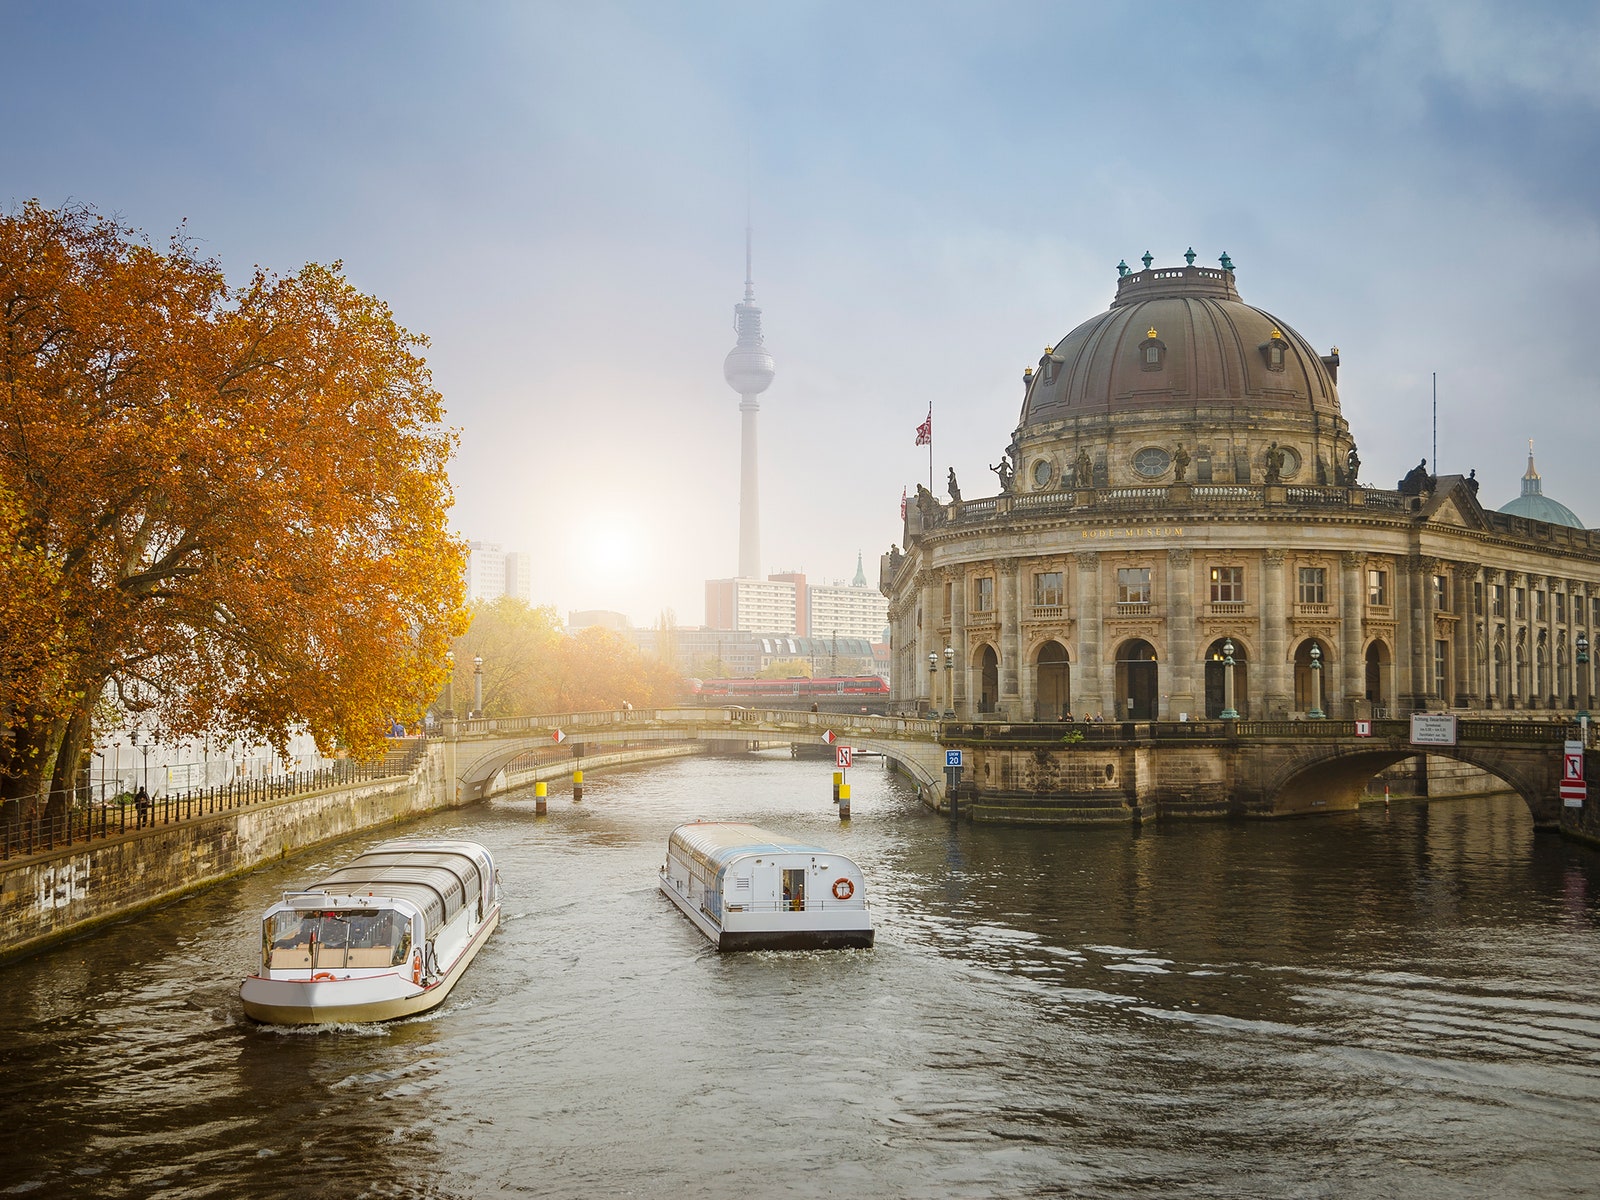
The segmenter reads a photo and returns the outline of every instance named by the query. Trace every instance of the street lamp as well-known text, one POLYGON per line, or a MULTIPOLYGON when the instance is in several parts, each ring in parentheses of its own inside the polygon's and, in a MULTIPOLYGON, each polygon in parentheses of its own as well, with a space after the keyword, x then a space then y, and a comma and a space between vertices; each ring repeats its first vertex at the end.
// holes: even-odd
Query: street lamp
POLYGON ((481 718, 483 705, 482 690, 483 685, 482 676, 482 668, 483 660, 481 655, 474 655, 474 709, 473 716, 481 718))
POLYGON ((1239 715, 1235 708, 1235 646, 1229 638, 1223 645, 1224 687, 1224 708, 1220 714, 1220 719, 1237 720, 1239 715))
POLYGON ((1318 645, 1313 644, 1309 651, 1311 676, 1312 706, 1307 715, 1309 719, 1324 719, 1326 715, 1321 706, 1321 687, 1322 653, 1318 645))
POLYGON ((944 655, 946 679, 946 715, 953 719, 956 715, 954 708, 953 689, 953 672, 954 652, 953 647, 947 646, 944 651, 944 655))
POLYGON ((1579 632, 1576 637, 1575 644, 1576 653, 1575 657, 1578 670, 1579 694, 1579 705, 1578 720, 1586 727, 1589 715, 1587 709, 1589 701, 1589 642, 1585 633, 1579 632))
POLYGON ((444 698, 445 718, 453 722, 456 716, 454 708, 453 689, 455 662, 453 651, 447 650, 445 655, 447 663, 447 677, 445 685, 444 698))
POLYGON ((939 712, 939 706, 937 702, 937 683, 938 653, 930 650, 928 654, 929 684, 929 700, 930 712, 936 717, 939 712))

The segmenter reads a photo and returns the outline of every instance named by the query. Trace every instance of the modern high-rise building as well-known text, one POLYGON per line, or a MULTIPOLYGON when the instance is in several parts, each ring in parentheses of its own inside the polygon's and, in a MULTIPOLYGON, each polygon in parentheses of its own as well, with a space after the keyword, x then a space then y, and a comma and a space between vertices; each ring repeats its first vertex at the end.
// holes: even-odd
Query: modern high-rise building
POLYGON ((740 395, 741 444, 740 537, 739 545, 738 578, 755 580, 760 574, 758 461, 757 454, 757 415, 759 411, 759 395, 769 387, 774 377, 774 361, 764 345, 760 308, 754 302, 751 256, 751 229, 746 227, 746 274, 744 299, 734 307, 737 343, 724 360, 725 381, 740 395))
POLYGON ((468 544, 469 553, 464 570, 468 603, 492 600, 509 595, 531 603, 532 590, 531 581, 532 556, 525 552, 505 552, 501 544, 471 540, 468 544))
POLYGON ((856 576, 851 584, 809 584, 803 572, 783 572, 762 580, 737 578, 706 581, 706 626, 711 629, 738 630, 816 638, 843 637, 864 639, 870 642, 883 640, 888 626, 888 599, 880 592, 867 584, 859 554, 856 576))

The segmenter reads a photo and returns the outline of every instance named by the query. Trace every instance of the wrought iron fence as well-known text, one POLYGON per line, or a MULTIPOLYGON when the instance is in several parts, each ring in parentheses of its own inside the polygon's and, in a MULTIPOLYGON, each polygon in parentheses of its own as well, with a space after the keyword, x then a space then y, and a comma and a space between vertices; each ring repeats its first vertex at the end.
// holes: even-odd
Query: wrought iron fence
POLYGON ((272 803, 289 796, 358 782, 409 775, 426 752, 426 739, 419 737, 393 748, 381 759, 369 761, 337 760, 323 766, 255 779, 245 779, 152 798, 141 812, 132 794, 109 786, 77 788, 53 808, 47 801, 59 798, 60 793, 42 797, 32 816, 0 820, 0 860, 133 833, 137 834, 225 812, 272 803))

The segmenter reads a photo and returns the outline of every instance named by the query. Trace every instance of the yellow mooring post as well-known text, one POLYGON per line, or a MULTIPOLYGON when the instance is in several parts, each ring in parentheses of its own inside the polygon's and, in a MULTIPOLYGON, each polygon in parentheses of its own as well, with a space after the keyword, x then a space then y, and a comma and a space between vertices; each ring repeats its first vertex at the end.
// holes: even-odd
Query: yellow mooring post
POLYGON ((581 801, 583 797, 583 773, 581 769, 573 771, 573 802, 581 801))
POLYGON ((541 781, 535 784, 536 815, 547 815, 547 786, 545 782, 541 781))
POLYGON ((850 784, 841 784, 839 788, 839 816, 841 820, 848 820, 850 816, 850 784))
POLYGON ((843 772, 837 770, 833 772, 832 781, 832 799, 835 804, 840 803, 840 790, 843 783, 843 772))

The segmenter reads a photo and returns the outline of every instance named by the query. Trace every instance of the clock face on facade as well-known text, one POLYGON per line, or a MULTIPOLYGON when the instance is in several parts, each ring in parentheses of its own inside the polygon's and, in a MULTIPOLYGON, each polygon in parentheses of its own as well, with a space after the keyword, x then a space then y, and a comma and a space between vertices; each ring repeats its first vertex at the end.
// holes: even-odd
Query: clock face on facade
POLYGON ((1033 482, 1036 488, 1046 488, 1050 483, 1054 474, 1052 465, 1048 459, 1040 459, 1034 465, 1032 471, 1033 482))
POLYGON ((1171 456, 1167 450, 1156 447, 1147 447, 1136 452, 1132 459, 1134 470, 1140 475, 1147 478, 1155 478, 1164 474, 1170 466, 1171 456))

